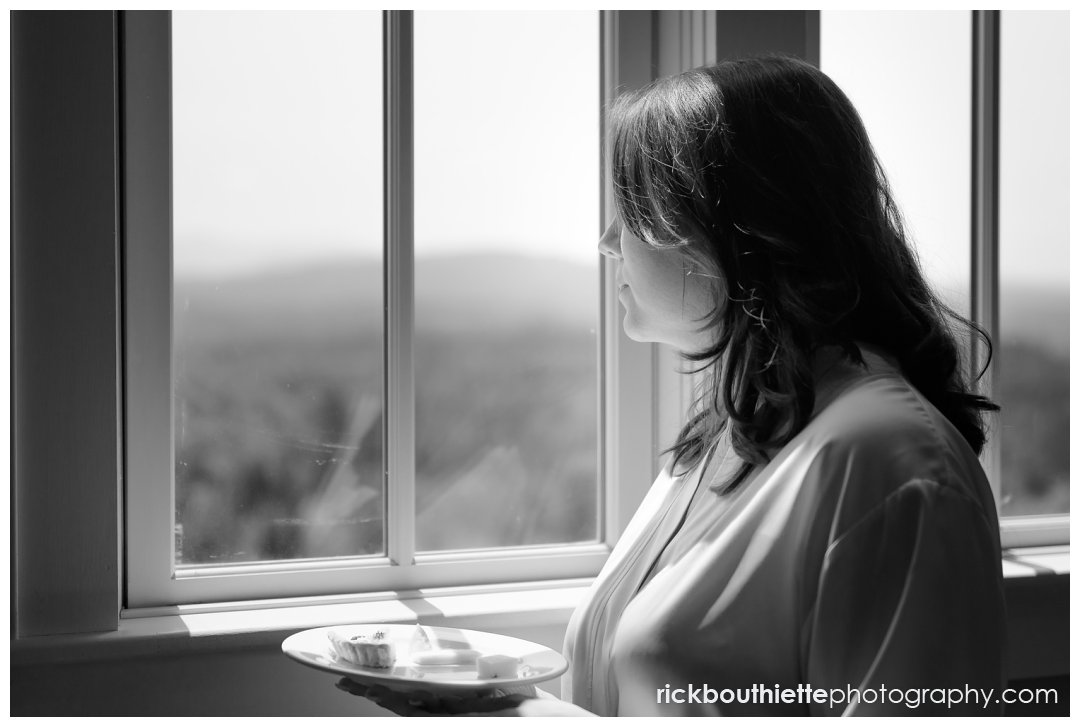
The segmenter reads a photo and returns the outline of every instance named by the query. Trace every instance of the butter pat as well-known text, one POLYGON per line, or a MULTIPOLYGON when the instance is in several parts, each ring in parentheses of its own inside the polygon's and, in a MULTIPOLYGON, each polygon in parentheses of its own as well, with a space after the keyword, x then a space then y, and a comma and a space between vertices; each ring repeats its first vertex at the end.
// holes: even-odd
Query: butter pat
POLYGON ((461 665, 470 666, 476 662, 478 655, 477 651, 469 649, 431 649, 412 654, 412 660, 414 664, 423 666, 446 665, 461 665))

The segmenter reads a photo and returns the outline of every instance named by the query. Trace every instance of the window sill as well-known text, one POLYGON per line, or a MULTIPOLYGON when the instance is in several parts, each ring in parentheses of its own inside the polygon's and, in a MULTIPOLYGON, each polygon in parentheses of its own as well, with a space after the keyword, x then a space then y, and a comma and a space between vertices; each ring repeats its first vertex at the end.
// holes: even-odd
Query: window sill
POLYGON ((1058 575, 1067 577, 1070 572, 1070 550, 1068 545, 1059 545, 1055 546, 1047 546, 1004 549, 1003 557, 1003 574, 1006 579, 1023 578, 1058 575))
MULTIPOLYGON (((209 604, 124 611, 117 631, 29 638, 12 641, 12 664, 64 663, 212 652, 277 646, 287 635, 309 628, 346 623, 422 623, 501 632, 556 626, 563 628, 592 580, 582 579, 461 588, 430 589, 408 593, 393 592, 332 597, 209 604)), ((1068 669, 1068 647, 1059 628, 1068 628, 1069 546, 1008 549, 1003 555, 1010 633, 1015 635, 1009 648, 1009 678, 1025 678, 1057 673, 1058 668, 1068 669), (1052 616, 1061 613, 1066 616, 1063 626, 1052 616)))
POLYGON ((66 663, 207 652, 277 646, 288 635, 305 629, 329 625, 355 623, 414 623, 501 632, 566 624, 592 579, 576 579, 480 587, 428 589, 407 593, 392 592, 333 597, 211 604, 123 611, 117 631, 45 636, 13 640, 11 650, 12 664, 66 663))

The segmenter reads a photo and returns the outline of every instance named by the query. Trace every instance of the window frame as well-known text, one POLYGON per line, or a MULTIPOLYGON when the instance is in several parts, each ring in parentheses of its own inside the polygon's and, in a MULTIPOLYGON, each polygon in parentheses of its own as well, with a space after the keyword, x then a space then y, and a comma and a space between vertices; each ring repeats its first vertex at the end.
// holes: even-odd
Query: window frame
MULTIPOLYGON (((431 588, 596 576, 655 475, 657 459, 653 388, 639 383, 653 380, 656 346, 630 342, 620 328, 612 263, 605 260, 599 267, 600 456, 598 461, 601 536, 598 542, 490 550, 416 553, 413 546, 414 495, 412 353, 413 308, 412 259, 411 11, 384 11, 384 213, 386 444, 383 458, 394 486, 386 485, 388 534, 386 556, 173 567, 173 533, 159 524, 174 520, 171 345, 172 311, 170 148, 170 14, 166 11, 132 11, 121 14, 122 71, 124 132, 121 147, 124 175, 125 331, 126 543, 125 608, 134 609, 194 603, 413 590, 431 588)), ((601 108, 614 89, 642 85, 653 78, 653 64, 640 64, 640 47, 651 48, 653 13, 600 13, 601 108)), ((602 197, 597 235, 611 212, 609 199, 602 197)), ((601 178, 598 193, 606 196, 607 182, 601 178)))

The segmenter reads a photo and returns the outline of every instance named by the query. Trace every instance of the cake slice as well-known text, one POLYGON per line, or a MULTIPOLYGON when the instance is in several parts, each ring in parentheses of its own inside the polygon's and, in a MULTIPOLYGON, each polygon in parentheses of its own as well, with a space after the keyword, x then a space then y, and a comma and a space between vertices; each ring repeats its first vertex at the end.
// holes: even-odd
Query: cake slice
POLYGON ((366 667, 379 668, 389 668, 393 666, 396 660, 395 646, 386 636, 385 632, 379 630, 369 635, 361 634, 346 636, 334 631, 329 632, 328 637, 338 657, 353 664, 366 667))
POLYGON ((410 655, 432 650, 433 646, 431 640, 423 626, 418 623, 411 638, 409 648, 410 655))

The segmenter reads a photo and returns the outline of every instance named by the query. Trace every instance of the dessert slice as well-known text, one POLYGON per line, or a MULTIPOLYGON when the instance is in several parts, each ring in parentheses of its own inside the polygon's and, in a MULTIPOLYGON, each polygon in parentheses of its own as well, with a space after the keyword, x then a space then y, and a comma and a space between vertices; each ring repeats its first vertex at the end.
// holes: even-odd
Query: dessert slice
POLYGON ((396 658, 395 648, 393 642, 389 640, 384 632, 380 630, 369 635, 361 634, 346 636, 334 631, 329 632, 328 636, 338 657, 346 661, 360 666, 378 668, 388 668, 394 665, 396 658))
POLYGON ((431 640, 423 626, 418 623, 414 631, 410 641, 409 648, 410 655, 432 650, 433 646, 431 640))
POLYGON ((447 648, 436 645, 440 642, 437 637, 433 641, 427 630, 418 623, 410 639, 409 650, 409 657, 416 666, 474 666, 480 652, 467 648, 447 648))

